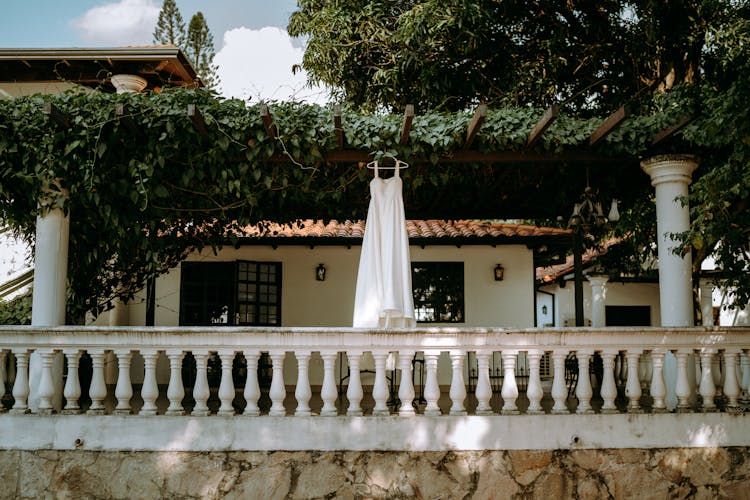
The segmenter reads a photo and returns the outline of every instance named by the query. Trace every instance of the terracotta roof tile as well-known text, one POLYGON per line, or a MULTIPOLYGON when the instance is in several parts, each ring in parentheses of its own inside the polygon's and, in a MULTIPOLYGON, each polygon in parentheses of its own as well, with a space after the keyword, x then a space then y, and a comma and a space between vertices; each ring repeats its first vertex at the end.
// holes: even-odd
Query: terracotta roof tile
MULTIPOLYGON (((574 271, 574 255, 568 255, 565 262, 560 264, 544 267, 540 267, 536 269, 536 281, 544 283, 548 283, 553 281, 560 277, 570 273, 574 271)), ((612 238, 604 242, 597 248, 591 248, 586 250, 582 256, 582 262, 584 266, 594 260, 601 255, 606 254, 610 247, 620 242, 621 238, 612 238)))
MULTIPOLYGON (((570 230, 514 224, 495 223, 475 221, 419 220, 406 220, 406 227, 407 233, 410 238, 474 238, 521 237, 566 236, 571 234, 570 230)), ((365 221, 347 221, 341 222, 333 220, 326 223, 321 220, 304 220, 289 224, 265 223, 257 225, 246 226, 241 232, 240 237, 259 238, 295 238, 299 237, 342 238, 362 238, 365 230, 365 221)))

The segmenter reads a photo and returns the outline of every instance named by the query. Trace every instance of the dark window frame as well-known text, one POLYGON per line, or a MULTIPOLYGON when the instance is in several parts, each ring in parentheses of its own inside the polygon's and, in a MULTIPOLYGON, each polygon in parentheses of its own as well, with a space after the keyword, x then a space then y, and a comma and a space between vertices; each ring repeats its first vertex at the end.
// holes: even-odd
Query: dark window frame
MULTIPOLYGON (((281 314, 282 262, 275 262, 238 260, 238 261, 204 262, 188 261, 181 264, 179 326, 281 326, 281 314), (243 266, 254 266, 255 278, 252 283, 256 286, 255 300, 240 300, 240 286, 251 283, 246 279, 241 279, 240 272, 243 266), (239 321, 240 307, 253 305, 253 321, 239 321), (259 291, 262 287, 275 287, 274 304, 268 293, 264 293, 265 301, 261 301, 259 291), (273 268, 274 281, 261 279, 260 268, 273 268), (275 321, 260 321, 262 307, 268 315, 268 308, 273 307, 276 313, 271 315, 275 321), (225 318, 225 322, 214 320, 217 318, 225 318)), ((267 279, 270 274, 266 273, 267 279)))
POLYGON ((424 261, 424 262, 411 262, 412 278, 412 285, 415 313, 415 318, 419 324, 444 323, 465 323, 465 266, 463 261, 424 261), (419 319, 421 310, 432 309, 432 319, 419 319), (420 276, 421 272, 427 273, 420 276), (428 290, 432 286, 434 290, 428 290))

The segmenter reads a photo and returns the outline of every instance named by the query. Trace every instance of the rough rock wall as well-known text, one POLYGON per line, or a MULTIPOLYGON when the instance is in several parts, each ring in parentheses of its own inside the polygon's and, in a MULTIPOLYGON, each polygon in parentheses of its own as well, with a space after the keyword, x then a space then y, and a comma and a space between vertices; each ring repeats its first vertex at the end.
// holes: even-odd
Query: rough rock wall
POLYGON ((0 498, 97 498, 101 499, 170 498, 304 499, 309 498, 561 498, 639 498, 713 498, 750 499, 750 448, 715 449, 506 451, 462 452, 194 452, 0 451, 0 498))

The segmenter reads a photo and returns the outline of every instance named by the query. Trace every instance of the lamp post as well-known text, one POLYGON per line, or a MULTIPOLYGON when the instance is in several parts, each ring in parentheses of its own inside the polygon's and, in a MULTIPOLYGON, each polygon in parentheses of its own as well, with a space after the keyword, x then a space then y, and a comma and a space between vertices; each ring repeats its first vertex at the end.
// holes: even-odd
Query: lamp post
POLYGON ((608 221, 616 223, 619 219, 619 212, 617 206, 618 201, 614 199, 608 217, 605 216, 600 202, 596 198, 596 194, 588 183, 578 203, 574 205, 573 212, 568 223, 568 227, 573 229, 574 235, 574 246, 573 250, 574 262, 574 294, 576 327, 584 327, 583 294, 583 264, 582 260, 583 246, 583 236, 591 231, 592 227, 603 227, 608 221))

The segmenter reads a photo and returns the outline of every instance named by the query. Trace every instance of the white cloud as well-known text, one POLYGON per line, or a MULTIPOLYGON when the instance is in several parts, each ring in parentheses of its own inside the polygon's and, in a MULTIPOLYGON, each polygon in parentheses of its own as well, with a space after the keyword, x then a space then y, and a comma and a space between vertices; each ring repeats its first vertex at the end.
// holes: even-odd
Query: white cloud
POLYGON ((106 4, 92 8, 71 22, 72 26, 79 31, 84 39, 98 43, 103 43, 116 46, 139 44, 150 44, 152 40, 152 34, 157 21, 160 8, 154 0, 119 0, 121 1, 106 4))
POLYGON ((327 93, 319 88, 310 89, 305 86, 307 76, 302 72, 292 73, 292 65, 301 63, 305 48, 293 47, 291 38, 284 30, 274 27, 265 27, 256 31, 243 27, 225 32, 223 48, 216 54, 214 62, 218 67, 218 75, 221 81, 219 90, 223 96, 252 100, 303 100, 308 102, 327 103, 327 93))

